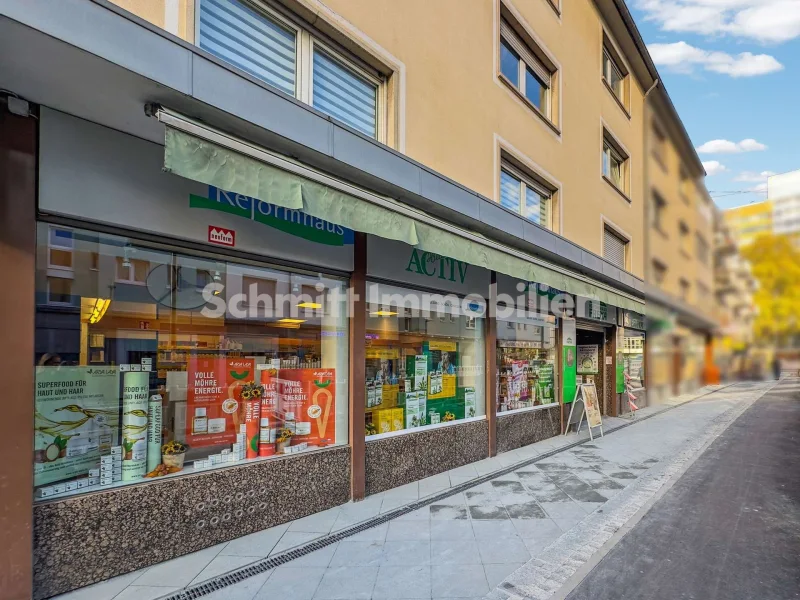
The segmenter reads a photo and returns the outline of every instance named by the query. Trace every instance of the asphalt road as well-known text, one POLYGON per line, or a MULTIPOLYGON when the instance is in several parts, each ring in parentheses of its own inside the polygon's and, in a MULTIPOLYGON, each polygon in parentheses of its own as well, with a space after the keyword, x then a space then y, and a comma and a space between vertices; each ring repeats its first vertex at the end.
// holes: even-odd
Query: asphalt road
POLYGON ((622 599, 673 600, 680 599, 713 600, 785 600, 800 597, 800 379, 784 381, 754 404, 724 431, 636 525, 603 559, 568 596, 567 600, 618 600, 622 599))

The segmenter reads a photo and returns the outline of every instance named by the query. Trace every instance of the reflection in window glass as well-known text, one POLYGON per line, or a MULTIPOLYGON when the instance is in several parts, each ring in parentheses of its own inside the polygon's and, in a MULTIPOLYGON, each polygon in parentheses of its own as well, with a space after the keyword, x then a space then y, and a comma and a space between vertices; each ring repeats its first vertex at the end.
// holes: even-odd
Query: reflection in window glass
POLYGON ((377 136, 377 86, 354 72, 323 52, 315 49, 313 63, 313 106, 318 109, 373 138, 377 136))
POLYGON ((501 170, 501 193, 500 195, 501 205, 515 212, 520 212, 520 196, 521 184, 520 180, 504 170, 501 170))
POLYGON ((548 199, 532 188, 526 186, 526 200, 525 209, 523 216, 535 223, 545 226, 548 226, 548 215, 547 211, 548 203, 548 199))
POLYGON ((547 92, 547 88, 543 82, 528 68, 526 68, 525 75, 526 80, 525 89, 525 94, 528 99, 532 103, 539 109, 543 111, 546 109, 546 101, 545 97, 547 92))
POLYGON ((484 340, 482 319, 461 314, 458 306, 422 307, 422 292, 393 288, 406 304, 402 306, 391 303, 368 303, 366 365, 366 406, 365 429, 368 436, 485 415, 484 384, 484 340))
MULTIPOLYGON (((74 278, 49 277, 47 264, 38 265, 36 284, 37 298, 34 484, 41 498, 88 491, 170 475, 347 443, 347 375, 348 343, 344 296, 345 282, 322 275, 308 275, 149 248, 125 238, 75 229, 73 237, 74 278)), ((39 246, 48 247, 47 225, 39 225, 39 246)))
POLYGON ((497 361, 499 373, 497 400, 498 412, 513 410, 556 403, 557 378, 556 359, 557 350, 555 329, 557 325, 554 317, 542 317, 541 321, 530 320, 525 322, 497 321, 497 361))
POLYGON ((501 48, 500 65, 502 74, 515 86, 519 88, 519 65, 520 59, 518 55, 508 44, 505 40, 501 40, 501 48))

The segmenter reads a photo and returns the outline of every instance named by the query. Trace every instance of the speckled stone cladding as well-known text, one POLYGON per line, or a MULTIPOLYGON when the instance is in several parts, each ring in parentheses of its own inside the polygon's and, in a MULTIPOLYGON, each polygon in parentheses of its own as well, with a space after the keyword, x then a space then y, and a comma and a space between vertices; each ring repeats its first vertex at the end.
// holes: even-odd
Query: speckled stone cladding
POLYGON ((167 560, 342 504, 350 499, 350 447, 344 446, 178 477, 162 481, 155 481, 34 505, 34 587, 36 599, 45 598, 167 560))
POLYGON ((499 413, 497 417, 497 449, 498 453, 510 451, 560 434, 560 404, 549 408, 510 414, 499 413))
POLYGON ((366 495, 374 494, 486 458, 488 454, 488 421, 482 420, 461 424, 455 424, 415 433, 410 433, 367 442, 365 459, 366 495))

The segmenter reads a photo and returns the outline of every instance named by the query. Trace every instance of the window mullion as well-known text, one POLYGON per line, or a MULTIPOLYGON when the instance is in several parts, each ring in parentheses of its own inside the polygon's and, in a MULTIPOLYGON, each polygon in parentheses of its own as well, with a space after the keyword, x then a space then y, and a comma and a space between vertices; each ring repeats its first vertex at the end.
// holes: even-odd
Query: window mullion
POLYGON ((526 94, 526 63, 520 58, 518 65, 519 79, 520 92, 524 95, 526 94))

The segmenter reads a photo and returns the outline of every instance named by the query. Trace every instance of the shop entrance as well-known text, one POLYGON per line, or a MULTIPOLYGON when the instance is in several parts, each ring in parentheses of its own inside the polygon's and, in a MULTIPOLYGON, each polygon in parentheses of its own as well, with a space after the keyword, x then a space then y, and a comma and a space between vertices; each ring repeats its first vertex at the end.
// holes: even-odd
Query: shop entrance
POLYGON ((604 359, 606 339, 605 328, 594 326, 590 329, 586 328, 579 323, 576 332, 578 352, 577 361, 577 383, 595 383, 600 407, 603 415, 610 415, 612 398, 607 398, 605 379, 604 359))

